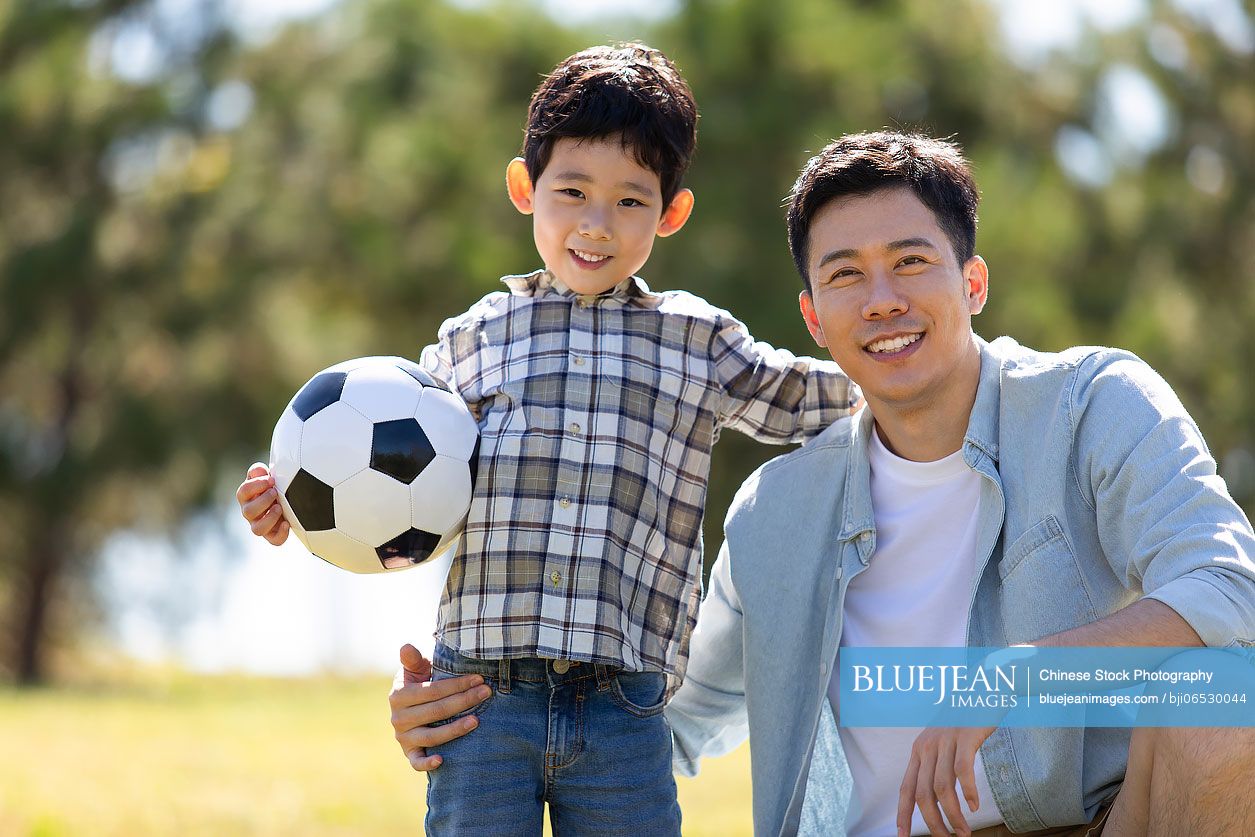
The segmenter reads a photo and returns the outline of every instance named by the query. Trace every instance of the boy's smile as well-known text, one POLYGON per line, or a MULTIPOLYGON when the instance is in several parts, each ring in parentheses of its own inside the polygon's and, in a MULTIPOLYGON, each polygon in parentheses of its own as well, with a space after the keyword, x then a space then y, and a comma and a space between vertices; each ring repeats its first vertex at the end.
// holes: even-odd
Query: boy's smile
POLYGON ((682 189, 665 208, 663 204, 659 175, 637 162, 630 148, 625 148, 617 136, 598 139, 561 138, 554 143, 546 166, 535 184, 530 183, 522 158, 513 159, 506 170, 509 196, 520 212, 534 215, 534 240, 545 265, 568 288, 578 294, 603 294, 634 274, 647 262, 656 236, 668 236, 681 229, 693 206, 692 191, 682 189))

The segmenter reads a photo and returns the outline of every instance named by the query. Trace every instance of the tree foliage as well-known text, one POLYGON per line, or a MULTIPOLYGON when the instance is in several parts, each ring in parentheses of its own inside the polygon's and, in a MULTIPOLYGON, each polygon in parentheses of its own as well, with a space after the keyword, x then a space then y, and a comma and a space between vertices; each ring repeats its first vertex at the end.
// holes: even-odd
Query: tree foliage
MULTIPOLYGON (((45 637, 68 637, 83 614, 93 559, 110 533, 125 526, 172 532, 195 511, 227 502, 247 463, 264 452, 272 424, 291 392, 315 370, 346 357, 369 354, 417 355, 441 321, 497 287, 498 276, 538 266, 528 222, 504 200, 503 166, 518 150, 528 97, 543 72, 577 48, 614 38, 641 38, 667 51, 689 78, 702 113, 698 154, 689 180, 699 199, 694 219, 681 235, 660 243, 643 273, 654 287, 688 289, 734 311, 760 339, 811 352, 795 309, 799 285, 786 252, 781 202, 803 160, 837 134, 889 125, 954 136, 968 150, 985 196, 977 248, 992 266, 991 302, 976 327, 987 338, 1007 333, 1043 349, 1088 342, 1130 347, 1162 371, 1200 423, 1236 494, 1249 510, 1255 502, 1251 322, 1255 320, 1255 101, 1252 54, 1204 19, 1155 3, 1142 21, 1114 32, 1087 31, 1073 47, 1028 60, 1006 49, 993 5, 975 0, 938 5, 926 2, 691 0, 657 23, 603 22, 591 28, 565 27, 529 4, 468 5, 424 0, 354 0, 261 44, 237 39, 214 3, 188 4, 198 16, 174 30, 150 2, 81 1, 0 5, 0 588, 11 673, 28 682, 43 675, 45 637), (1152 144, 1131 130, 1113 98, 1128 79, 1151 85, 1166 126, 1152 144), (162 73, 137 81, 121 77, 109 61, 139 26, 164 48, 162 73)), ((775 452, 729 434, 717 449, 706 535, 715 543, 727 500, 746 472, 775 452)))

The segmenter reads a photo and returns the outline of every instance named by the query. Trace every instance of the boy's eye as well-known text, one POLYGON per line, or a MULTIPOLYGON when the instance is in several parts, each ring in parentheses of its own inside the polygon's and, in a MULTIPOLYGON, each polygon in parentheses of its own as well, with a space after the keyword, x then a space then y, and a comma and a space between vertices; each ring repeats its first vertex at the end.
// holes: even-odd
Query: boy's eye
POLYGON ((573 188, 563 188, 558 190, 561 194, 576 198, 583 198, 583 194, 580 190, 573 188))
POLYGON ((641 206, 646 206, 643 202, 637 199, 633 198, 626 198, 621 200, 619 204, 630 207, 641 206))

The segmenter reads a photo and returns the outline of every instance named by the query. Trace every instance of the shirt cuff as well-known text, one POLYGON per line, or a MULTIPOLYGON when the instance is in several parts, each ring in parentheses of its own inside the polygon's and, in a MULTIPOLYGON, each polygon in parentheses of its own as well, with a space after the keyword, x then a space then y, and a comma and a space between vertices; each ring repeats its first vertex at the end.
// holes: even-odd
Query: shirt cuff
POLYGON ((1228 594, 1215 582, 1206 576, 1210 574, 1205 571, 1197 570, 1177 578, 1143 597, 1157 600, 1170 607, 1180 615, 1209 647, 1227 647, 1233 645, 1244 632, 1246 641, 1251 639, 1250 626, 1246 626, 1243 611, 1235 605, 1228 594))

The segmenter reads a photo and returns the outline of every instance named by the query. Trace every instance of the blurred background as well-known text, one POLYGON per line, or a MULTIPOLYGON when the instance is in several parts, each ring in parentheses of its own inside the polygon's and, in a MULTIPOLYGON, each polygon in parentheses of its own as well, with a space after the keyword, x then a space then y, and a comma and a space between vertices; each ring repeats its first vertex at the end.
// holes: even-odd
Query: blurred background
MULTIPOLYGON (((701 111, 698 152, 689 177, 698 207, 684 234, 660 243, 642 274, 656 288, 688 289, 739 315, 757 337, 804 354, 814 350, 796 312, 797 280, 786 249, 782 202, 801 163, 838 133, 893 126, 955 138, 971 157, 984 199, 977 248, 992 268, 990 303, 974 324, 984 338, 1007 334, 1042 350, 1096 343, 1130 348, 1165 374, 1201 427, 1231 491, 1250 515, 1255 503, 1255 121, 1255 24, 1241 0, 901 0, 529 0, 0 0, 0 683, 0 739, 18 755, 0 769, 0 833, 380 833, 419 828, 422 790, 391 742, 383 696, 402 641, 429 648, 446 561, 388 577, 353 577, 308 556, 294 539, 278 550, 249 535, 232 496, 250 462, 266 459, 271 428, 292 393, 315 371, 350 356, 419 353, 442 321, 498 287, 498 276, 539 267, 529 224, 504 198, 503 166, 519 149, 527 102, 541 75, 567 54, 594 43, 637 38, 664 50, 688 77, 701 111), (175 775, 180 801, 155 804, 141 789, 175 775), (61 781, 90 767, 104 791, 67 793, 61 781), (280 752, 264 758, 229 745, 244 739, 260 753, 269 735, 280 752)), ((727 433, 715 453, 705 537, 711 561, 733 490, 758 463, 781 452, 727 433)), ((749 833, 743 752, 710 804, 686 801, 686 833, 749 833)))

